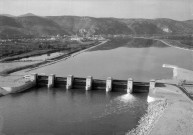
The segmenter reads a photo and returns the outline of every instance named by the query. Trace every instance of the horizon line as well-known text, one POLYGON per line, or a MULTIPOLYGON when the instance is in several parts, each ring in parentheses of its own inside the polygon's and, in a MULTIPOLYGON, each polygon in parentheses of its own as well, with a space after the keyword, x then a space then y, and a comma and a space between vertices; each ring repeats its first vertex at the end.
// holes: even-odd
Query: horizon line
POLYGON ((193 19, 181 20, 174 19, 165 17, 159 18, 132 18, 134 17, 130 18, 126 18, 128 17, 123 18, 119 17, 121 18, 117 17, 109 16, 110 17, 105 16, 107 17, 100 17, 88 16, 74 15, 39 15, 32 13, 28 12, 30 13, 26 13, 19 15, 13 15, 8 13, 4 13, 0 14, 0 16, 15 17, 25 17, 25 15, 27 16, 31 16, 46 17, 58 17, 56 16, 60 17, 64 16, 75 17, 83 17, 98 18, 108 18, 123 19, 144 19, 149 20, 164 19, 168 19, 176 21, 186 21, 193 20, 193 19))

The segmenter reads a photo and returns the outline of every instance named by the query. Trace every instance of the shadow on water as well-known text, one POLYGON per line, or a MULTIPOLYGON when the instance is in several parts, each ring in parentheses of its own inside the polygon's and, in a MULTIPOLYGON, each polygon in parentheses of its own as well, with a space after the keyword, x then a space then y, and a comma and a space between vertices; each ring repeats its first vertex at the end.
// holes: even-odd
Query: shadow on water
POLYGON ((25 92, 19 93, 6 96, 0 99, 1 115, 4 121, 2 130, 6 135, 21 134, 19 135, 34 134, 45 134, 47 133, 55 135, 72 134, 72 135, 89 134, 101 135, 112 134, 123 134, 129 130, 136 127, 138 121, 142 115, 146 112, 147 106, 147 93, 139 94, 127 94, 124 92, 113 92, 107 93, 104 91, 96 91, 74 90, 66 90, 62 88, 54 88, 50 89, 44 88, 35 88, 25 92))
POLYGON ((106 50, 108 50, 115 49, 121 47, 136 48, 141 48, 156 47, 160 48, 167 47, 169 47, 159 41, 157 41, 150 39, 134 38, 116 38, 112 39, 106 43, 100 46, 94 48, 88 51, 106 50))

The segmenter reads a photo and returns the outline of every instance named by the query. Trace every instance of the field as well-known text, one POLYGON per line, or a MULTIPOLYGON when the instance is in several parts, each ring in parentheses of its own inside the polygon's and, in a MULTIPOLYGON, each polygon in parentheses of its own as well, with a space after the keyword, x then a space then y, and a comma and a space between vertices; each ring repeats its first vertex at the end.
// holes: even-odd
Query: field
POLYGON ((96 41, 91 41, 86 43, 82 43, 75 41, 69 41, 63 40, 61 39, 52 41, 44 39, 45 40, 39 39, 28 39, 22 40, 16 39, 14 40, 0 41, 0 57, 1 61, 8 61, 15 60, 26 57, 34 56, 42 54, 50 53, 59 51, 63 51, 72 52, 76 50, 79 50, 84 49, 97 43, 96 41))
POLYGON ((47 60, 38 62, 39 61, 23 61, 25 62, 19 61, 13 61, 15 60, 19 60, 19 59, 33 56, 37 56, 39 55, 62 51, 63 55, 49 59, 52 61, 61 59, 70 55, 74 53, 85 49, 96 45, 100 42, 98 41, 85 41, 87 42, 72 41, 68 40, 68 41, 60 39, 61 40, 55 40, 53 41, 36 39, 20 40, 16 39, 18 40, 9 40, 5 41, 1 40, 0 44, 0 75, 4 75, 28 68, 31 68, 39 66, 43 64, 45 64, 51 62, 47 60))

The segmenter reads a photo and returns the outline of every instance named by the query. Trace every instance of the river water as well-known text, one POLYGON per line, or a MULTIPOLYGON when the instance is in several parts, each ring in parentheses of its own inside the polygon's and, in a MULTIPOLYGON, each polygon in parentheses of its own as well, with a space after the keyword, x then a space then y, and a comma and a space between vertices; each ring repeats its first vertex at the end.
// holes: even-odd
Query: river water
MULTIPOLYGON (((136 127, 140 118, 146 111, 148 106, 147 101, 147 93, 141 94, 127 94, 124 92, 113 92, 107 93, 104 91, 93 91, 85 92, 85 90, 71 90, 67 91, 63 88, 55 88, 51 89, 43 88, 35 88, 25 92, 6 96, 0 98, 0 128, 1 134, 12 135, 120 135, 124 134, 129 130, 136 127)), ((37 72, 35 73, 55 74, 58 76, 66 76, 70 74, 79 77, 83 77, 91 75, 95 78, 105 78, 110 76, 116 79, 126 79, 130 77, 138 81, 148 81, 153 78, 155 79, 172 78, 172 70, 162 68, 162 64, 171 64, 188 69, 192 69, 192 52, 174 48, 167 46, 160 42, 156 41, 140 39, 113 39, 112 41, 70 58, 51 65, 33 70, 26 73, 37 72)))
POLYGON ((91 91, 86 93, 85 90, 74 90, 66 91, 63 89, 54 89, 41 88, 37 89, 33 89, 27 92, 23 93, 5 96, 0 98, 0 126, 1 132, 7 135, 111 135, 113 134, 122 135, 130 129, 134 128, 138 122, 139 118, 144 114, 147 107, 147 94, 139 94, 133 95, 122 93, 116 92, 107 94, 103 91, 91 91))
POLYGON ((166 45, 158 41, 149 40, 145 39, 115 39, 105 44, 97 47, 93 49, 86 52, 82 53, 77 56, 59 62, 49 66, 44 67, 34 70, 30 71, 30 72, 50 74, 55 74, 58 76, 62 76, 73 75, 79 77, 93 76, 94 78, 105 79, 108 77, 112 77, 116 79, 125 79, 132 78, 137 81, 148 81, 152 79, 167 79, 172 77, 172 70, 163 68, 162 67, 163 64, 169 64, 192 70, 193 70, 193 52, 172 47, 166 45))

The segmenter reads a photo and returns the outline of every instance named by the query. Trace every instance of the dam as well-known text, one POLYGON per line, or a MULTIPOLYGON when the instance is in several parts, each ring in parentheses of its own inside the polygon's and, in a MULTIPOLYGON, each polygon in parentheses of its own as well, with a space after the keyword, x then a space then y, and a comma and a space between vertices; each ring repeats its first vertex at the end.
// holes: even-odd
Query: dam
POLYGON ((67 90, 72 89, 85 89, 86 91, 95 90, 105 90, 106 92, 117 91, 125 92, 130 93, 142 93, 146 92, 146 94, 149 90, 150 89, 154 89, 157 83, 159 85, 155 80, 150 80, 150 82, 134 82, 132 78, 130 78, 127 80, 116 80, 110 77, 109 77, 105 80, 95 79, 94 80, 92 76, 89 76, 86 78, 75 77, 71 75, 70 75, 66 77, 57 77, 53 74, 49 75, 44 75, 33 74, 29 75, 26 75, 24 76, 25 78, 30 80, 34 85, 33 87, 38 87, 47 86, 48 88, 57 87, 63 87, 67 90))

